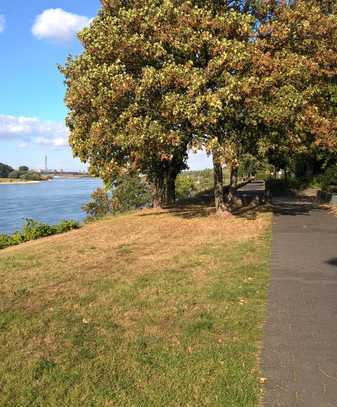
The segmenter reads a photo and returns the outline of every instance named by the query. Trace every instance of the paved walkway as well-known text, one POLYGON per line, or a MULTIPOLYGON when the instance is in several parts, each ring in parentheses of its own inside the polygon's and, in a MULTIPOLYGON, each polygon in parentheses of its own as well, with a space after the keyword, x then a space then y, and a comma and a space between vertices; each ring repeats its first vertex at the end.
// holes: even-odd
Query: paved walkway
POLYGON ((266 380, 264 402, 265 407, 337 407, 337 218, 323 210, 313 209, 309 203, 283 200, 276 203, 276 212, 274 218, 271 266, 272 276, 268 302, 268 312, 262 356, 262 372, 266 380))

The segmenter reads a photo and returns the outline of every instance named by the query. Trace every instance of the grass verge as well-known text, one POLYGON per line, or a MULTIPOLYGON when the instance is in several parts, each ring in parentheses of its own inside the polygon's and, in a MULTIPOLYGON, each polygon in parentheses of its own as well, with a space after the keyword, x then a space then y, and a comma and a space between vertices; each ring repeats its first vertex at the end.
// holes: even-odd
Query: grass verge
POLYGON ((260 394, 259 377, 259 350, 265 307, 270 236, 270 214, 260 214, 254 221, 240 218, 221 219, 200 208, 186 208, 170 212, 148 210, 106 219, 67 234, 47 238, 4 250, 0 255, 0 406, 7 406, 246 406, 257 406, 260 394))

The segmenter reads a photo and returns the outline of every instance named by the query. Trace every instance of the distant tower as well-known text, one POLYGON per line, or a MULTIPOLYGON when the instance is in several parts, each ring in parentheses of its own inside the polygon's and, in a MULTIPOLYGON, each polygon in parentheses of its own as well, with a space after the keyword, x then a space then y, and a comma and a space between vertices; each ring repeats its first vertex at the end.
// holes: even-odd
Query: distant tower
POLYGON ((48 172, 48 158, 46 154, 45 159, 45 172, 48 172))

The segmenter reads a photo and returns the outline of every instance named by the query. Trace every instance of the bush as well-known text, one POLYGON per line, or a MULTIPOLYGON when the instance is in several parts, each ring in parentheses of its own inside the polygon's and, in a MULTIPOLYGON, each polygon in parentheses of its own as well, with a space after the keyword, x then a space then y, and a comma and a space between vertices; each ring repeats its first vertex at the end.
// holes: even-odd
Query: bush
POLYGON ((337 165, 330 167, 327 169, 322 177, 321 182, 322 189, 325 191, 332 192, 337 192, 337 165))
POLYGON ((18 179, 20 176, 20 172, 16 170, 12 171, 11 171, 8 176, 8 178, 13 179, 18 179))
POLYGON ((4 234, 0 234, 0 249, 3 249, 7 247, 11 246, 11 242, 12 240, 11 236, 4 234))
POLYGON ((27 219, 22 231, 22 236, 23 234, 24 241, 35 240, 39 238, 49 236, 56 233, 56 227, 45 224, 41 222, 35 221, 32 219, 27 219))
POLYGON ((183 199, 190 198, 195 191, 197 190, 195 183, 192 177, 190 176, 185 175, 181 175, 177 177, 176 184, 176 195, 178 199, 183 199))
POLYGON ((112 208, 113 212, 123 212, 136 209, 150 206, 152 199, 152 195, 149 187, 147 183, 138 176, 127 176, 118 181, 115 188, 112 193, 112 208))
POLYGON ((78 229, 80 226, 81 225, 77 222, 73 220, 64 220, 59 223, 60 224, 55 225, 56 233, 58 233, 58 234, 67 232, 71 230, 78 229))
POLYGON ((139 176, 128 176, 117 181, 110 196, 104 189, 100 188, 93 192, 91 196, 91 200, 81 208, 88 214, 88 220, 99 219, 110 213, 114 214, 145 207, 150 206, 152 198, 150 189, 146 182, 142 180, 139 176))
POLYGON ((32 181, 41 181, 43 179, 40 174, 39 174, 35 172, 27 172, 20 175, 20 179, 32 181))
POLYGON ((91 200, 86 204, 81 207, 87 214, 89 219, 97 219, 101 218, 106 215, 112 211, 112 203, 107 192, 103 188, 99 188, 91 194, 91 200))
POLYGON ((22 231, 18 231, 11 235, 4 234, 0 234, 0 249, 3 249, 7 247, 17 245, 31 240, 35 240, 44 237, 52 235, 66 232, 80 227, 79 223, 75 221, 71 220, 65 220, 56 225, 50 225, 30 219, 27 219, 22 231))

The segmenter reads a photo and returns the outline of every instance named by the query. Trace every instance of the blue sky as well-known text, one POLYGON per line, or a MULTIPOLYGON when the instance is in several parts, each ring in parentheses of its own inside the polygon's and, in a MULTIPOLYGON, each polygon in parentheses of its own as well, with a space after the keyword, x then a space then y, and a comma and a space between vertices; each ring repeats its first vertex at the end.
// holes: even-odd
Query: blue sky
MULTIPOLYGON (((18 0, 1 0, 0 6, 0 162, 8 163, 15 167, 24 164, 36 169, 43 167, 44 156, 48 155, 49 167, 59 169, 81 169, 85 168, 79 161, 72 158, 72 154, 67 142, 67 130, 64 125, 66 110, 63 100, 65 90, 62 77, 57 70, 57 64, 63 63, 69 54, 77 54, 81 52, 81 47, 76 37, 75 33, 89 22, 90 18, 95 16, 100 6, 99 0, 32 0, 28 1, 18 0)), ((209 159, 203 155, 191 155, 190 162, 191 168, 196 169, 207 167, 210 163, 209 159)))

